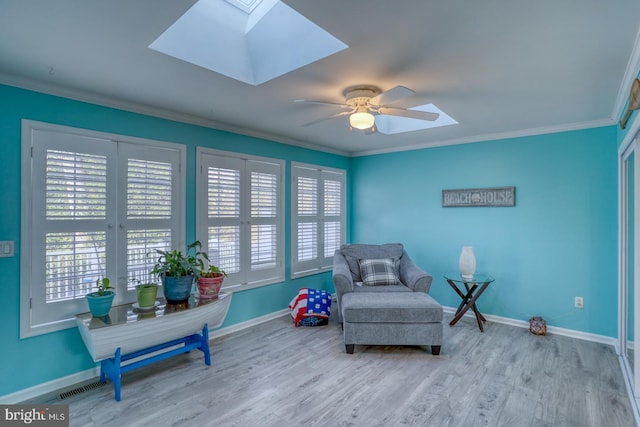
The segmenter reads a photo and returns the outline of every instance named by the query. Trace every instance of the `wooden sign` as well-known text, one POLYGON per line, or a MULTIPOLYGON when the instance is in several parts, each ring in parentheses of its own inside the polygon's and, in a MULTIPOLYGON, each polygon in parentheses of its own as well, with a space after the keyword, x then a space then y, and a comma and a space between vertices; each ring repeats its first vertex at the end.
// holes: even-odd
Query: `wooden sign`
POLYGON ((494 187, 496 188, 466 189, 442 190, 442 207, 508 207, 515 206, 515 187, 494 187))

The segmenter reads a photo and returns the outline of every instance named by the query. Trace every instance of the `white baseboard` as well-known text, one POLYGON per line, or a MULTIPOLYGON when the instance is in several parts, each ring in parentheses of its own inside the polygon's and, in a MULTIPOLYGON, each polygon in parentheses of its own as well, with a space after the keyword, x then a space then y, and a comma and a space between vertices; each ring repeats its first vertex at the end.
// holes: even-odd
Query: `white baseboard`
MULTIPOLYGON (((568 329, 551 326, 547 326, 547 333, 560 335, 583 340, 595 342, 612 346, 617 349, 618 341, 616 338, 568 329)), ((482 313, 488 321, 529 329, 529 322, 510 318, 486 314, 482 313)), ((451 314, 455 314, 457 308, 443 306, 443 311, 451 314)), ((463 316, 475 319, 475 314, 468 312, 463 316)))
MULTIPOLYGON (((65 389, 86 381, 96 378, 100 375, 100 369, 98 364, 93 368, 53 380, 9 394, 0 397, 0 404, 16 404, 27 401, 65 389)), ((209 335, 209 339, 211 339, 230 334, 288 314, 290 312, 287 308, 273 313, 229 326, 210 331, 209 335)))
MULTIPOLYGON (((97 365, 93 368, 63 377, 6 395, 0 397, 0 404, 15 404, 34 399, 75 385, 82 382, 90 380, 99 376, 99 366, 97 365)), ((289 314, 289 309, 284 309, 263 316, 211 331, 208 338, 212 339, 234 333, 289 314)), ((617 340, 610 337, 551 326, 547 329, 549 333, 616 346, 617 340)), ((528 322, 514 319, 491 315, 484 315, 490 321, 525 328, 529 327, 528 322)), ((447 313, 455 313, 456 308, 444 306, 443 310, 447 313)), ((465 317, 474 315, 467 313, 465 317)))
POLYGON ((94 366, 96 367, 87 370, 53 380, 6 395, 0 397, 0 402, 3 404, 16 404, 34 399, 41 396, 53 393, 59 390, 71 387, 79 383, 90 380, 99 376, 99 366, 94 366))
POLYGON ((222 328, 217 329, 209 332, 209 339, 211 339, 231 334, 257 325, 271 320, 277 318, 281 317, 290 313, 290 309, 284 309, 259 317, 251 319, 246 321, 222 328))

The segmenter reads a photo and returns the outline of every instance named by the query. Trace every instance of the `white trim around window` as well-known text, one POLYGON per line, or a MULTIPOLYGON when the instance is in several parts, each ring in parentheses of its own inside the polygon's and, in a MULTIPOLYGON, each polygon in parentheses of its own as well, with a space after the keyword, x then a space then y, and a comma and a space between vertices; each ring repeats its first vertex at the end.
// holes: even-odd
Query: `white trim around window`
POLYGON ((197 147, 196 161, 198 166, 196 206, 196 235, 209 256, 209 262, 221 268, 227 275, 223 283, 223 289, 227 291, 244 290, 284 281, 284 184, 285 162, 281 160, 197 147))
POLYGON ((135 301, 132 278, 147 279, 152 259, 144 256, 155 248, 182 247, 185 239, 185 180, 186 146, 182 145, 69 127, 27 120, 22 120, 21 225, 20 336, 24 338, 76 326, 74 314, 89 310, 83 295, 94 290, 96 277, 109 277, 116 292, 115 305, 135 301))
POLYGON ((316 165, 292 162, 291 187, 291 274, 292 279, 331 270, 333 262, 333 253, 346 241, 346 171, 341 169, 329 168, 316 165))

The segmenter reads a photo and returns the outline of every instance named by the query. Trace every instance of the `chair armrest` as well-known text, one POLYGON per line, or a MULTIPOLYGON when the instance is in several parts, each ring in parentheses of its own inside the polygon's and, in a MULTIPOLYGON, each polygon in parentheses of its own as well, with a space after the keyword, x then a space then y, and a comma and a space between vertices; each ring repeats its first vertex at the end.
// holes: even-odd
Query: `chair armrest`
POLYGON ((352 276, 347 262, 344 256, 337 250, 334 256, 332 277, 336 293, 340 296, 345 293, 352 292, 354 287, 352 276))
POLYGON ((332 277, 336 294, 337 307, 339 322, 342 323, 342 315, 341 311, 342 303, 342 296, 347 293, 353 292, 354 286, 352 276, 347 262, 345 258, 339 250, 335 250, 332 277))
POLYGON ((404 250, 400 263, 400 281, 415 292, 423 292, 427 293, 429 292, 433 277, 415 264, 404 250))

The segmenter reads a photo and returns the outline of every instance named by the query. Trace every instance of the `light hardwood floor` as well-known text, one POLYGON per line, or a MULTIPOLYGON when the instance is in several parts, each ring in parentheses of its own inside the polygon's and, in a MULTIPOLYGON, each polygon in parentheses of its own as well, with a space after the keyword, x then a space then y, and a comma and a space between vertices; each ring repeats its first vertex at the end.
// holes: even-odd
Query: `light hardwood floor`
POLYGON ((440 356, 432 356, 430 351, 417 347, 375 346, 357 346, 353 355, 345 354, 340 327, 334 319, 327 327, 295 327, 288 316, 212 340, 212 366, 206 367, 199 350, 123 375, 122 402, 114 401, 112 384, 63 400, 48 402, 69 404, 72 426, 299 426, 598 426, 634 426, 635 422, 615 351, 609 346, 555 335, 535 336, 526 329, 488 322, 484 333, 480 333, 474 319, 464 318, 454 327, 444 326, 444 341, 440 356))

